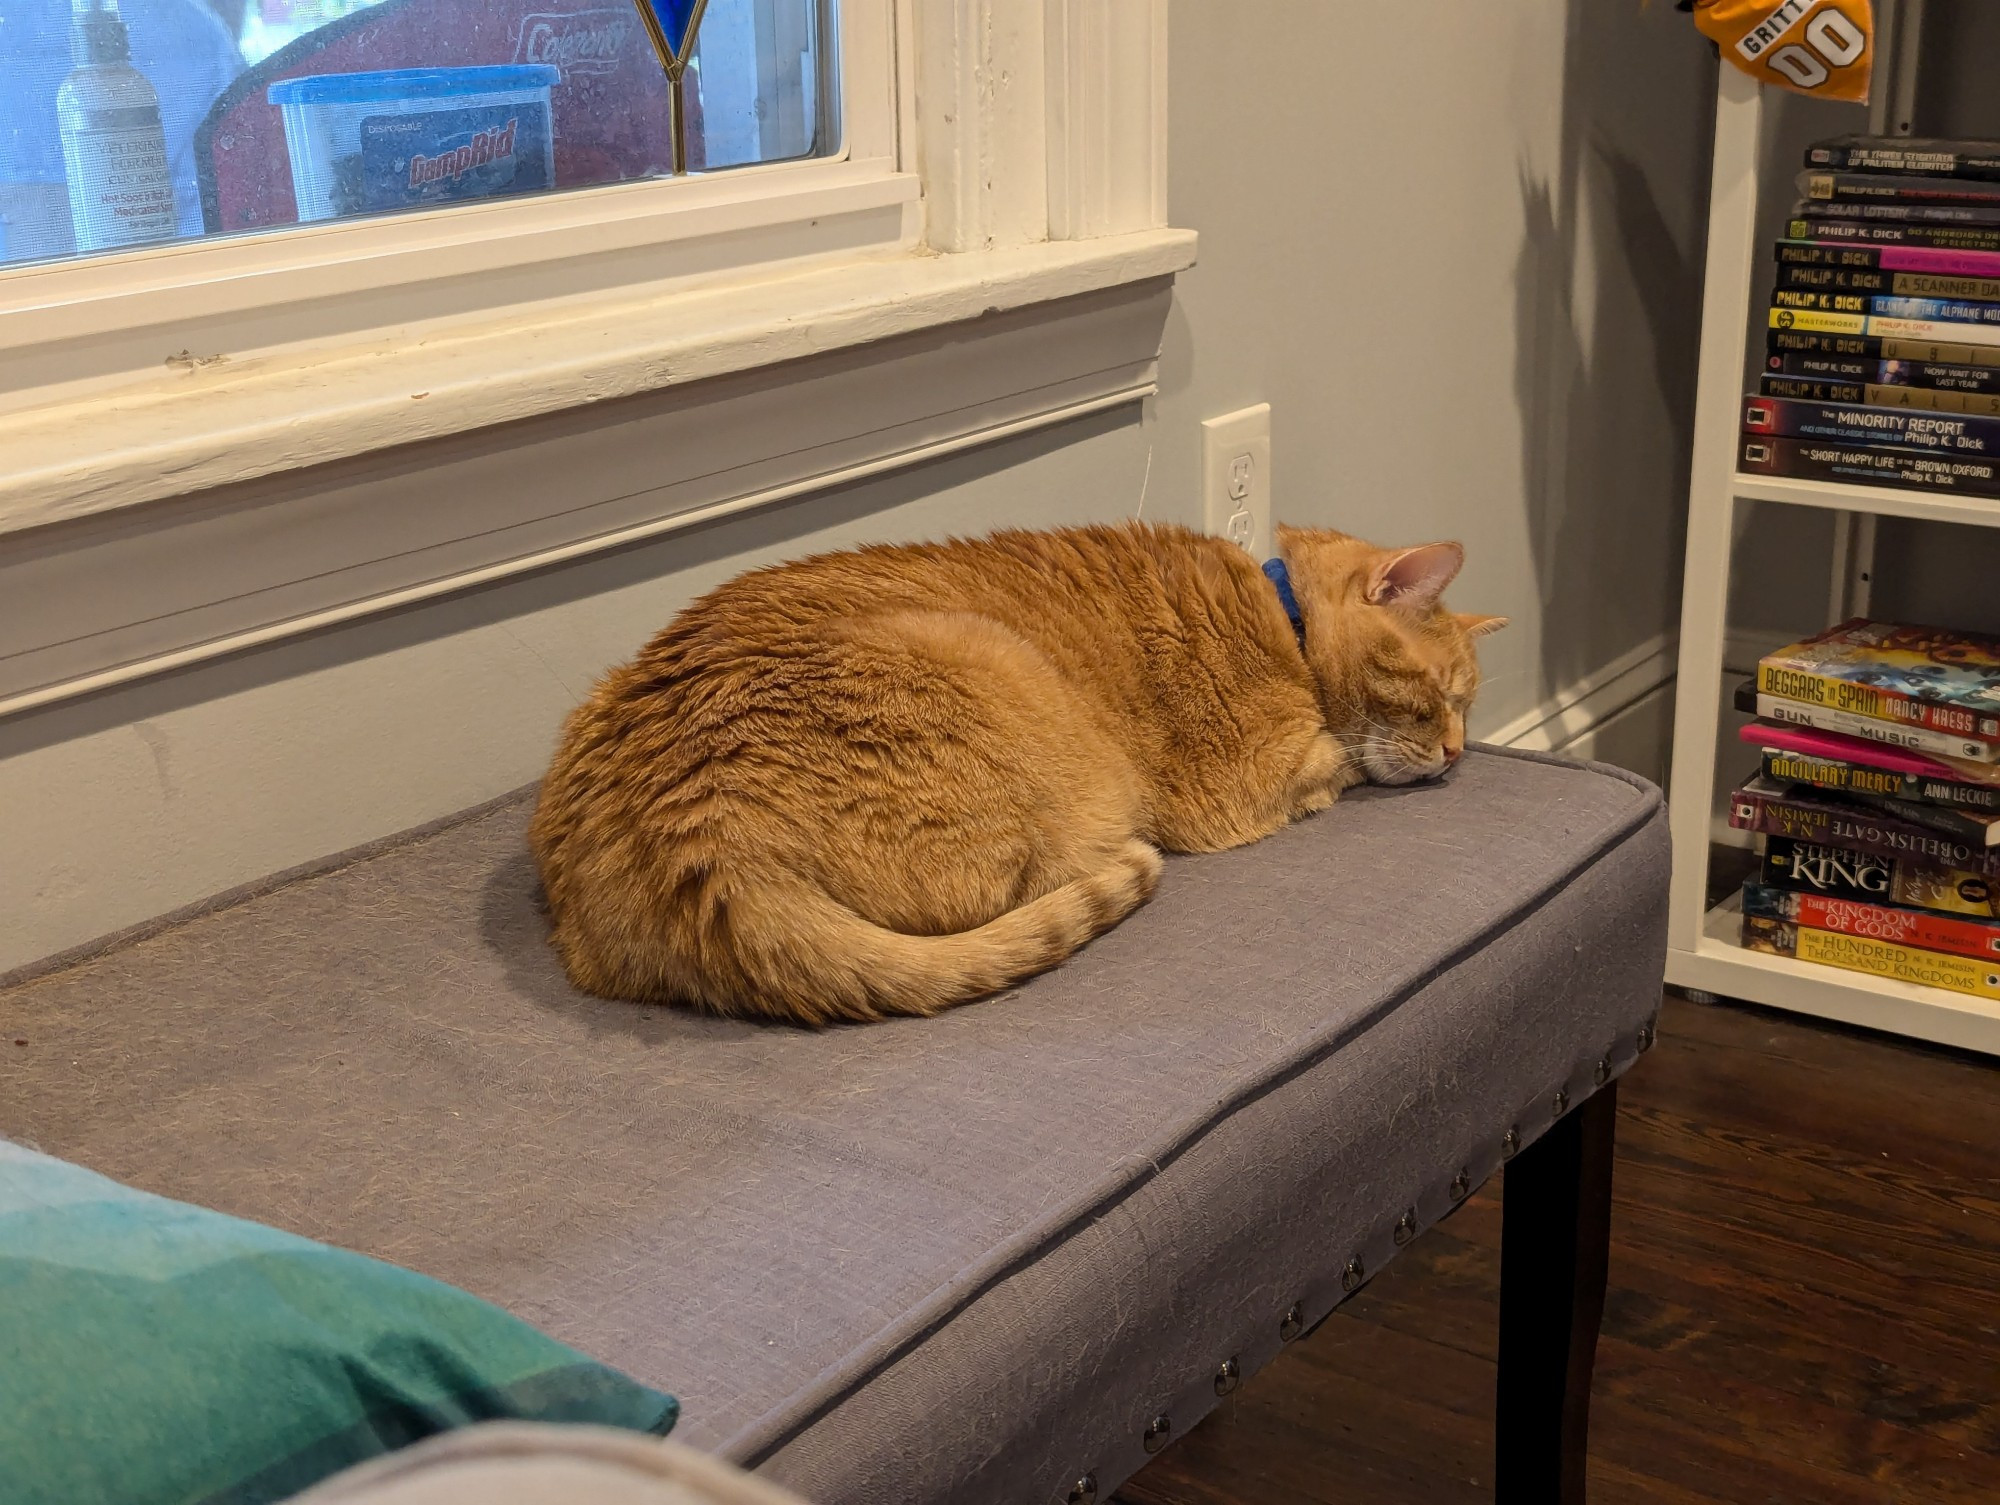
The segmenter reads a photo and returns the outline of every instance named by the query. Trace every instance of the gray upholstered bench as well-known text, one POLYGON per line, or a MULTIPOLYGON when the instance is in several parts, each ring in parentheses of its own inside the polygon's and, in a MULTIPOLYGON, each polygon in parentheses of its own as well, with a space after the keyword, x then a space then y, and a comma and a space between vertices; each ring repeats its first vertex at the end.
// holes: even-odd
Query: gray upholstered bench
POLYGON ((525 795, 242 892, 65 960, 0 992, 0 1034, 31 1041, 0 1054, 0 1132, 140 1186, 341 1243, 460 1284, 684 1399, 680 1440, 752 1465, 823 1505, 1100 1500, 1519 1150, 1506 1197, 1499 1439, 1502 1498, 1575 1499, 1608 1204, 1611 1084, 1649 1043, 1662 973, 1667 841, 1657 791, 1616 771, 1478 751, 1441 786, 1354 792, 1332 810, 1245 851, 1172 861, 1155 902, 1050 976, 938 1019, 806 1033, 578 997, 549 953, 524 840, 525 795))

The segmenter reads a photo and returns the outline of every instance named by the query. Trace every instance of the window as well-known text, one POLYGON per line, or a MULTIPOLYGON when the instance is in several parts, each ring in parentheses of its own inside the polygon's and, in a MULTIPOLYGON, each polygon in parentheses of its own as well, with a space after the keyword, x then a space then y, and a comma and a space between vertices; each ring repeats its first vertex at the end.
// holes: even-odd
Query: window
MULTIPOLYGON (((0 264, 46 261, 171 242, 668 176, 677 168, 673 89, 632 0, 0 0, 0 264)), ((714 0, 678 10, 697 23, 682 85, 685 168, 698 172, 839 154, 841 148, 835 0, 714 0)))
MULTIPOLYGON (((681 80, 691 132, 688 176, 563 175, 561 109, 549 121, 555 190, 436 200, 434 207, 298 222, 295 211, 210 234, 197 163, 199 233, 169 238, 96 254, 52 254, 0 265, 0 603, 0 716, 588 555, 1137 401, 1153 389, 1171 276, 1193 263, 1194 235, 1165 228, 1165 0, 708 0, 681 80)), ((207 17, 193 2, 179 13, 269 64, 322 35, 333 46, 406 5, 514 7, 487 52, 424 55, 435 68, 557 69, 567 85, 600 81, 651 29, 606 0, 242 0, 280 37, 207 17)), ((48 184, 23 173, 18 73, 0 71, 0 181, 48 184)), ((0 69, 24 56, 26 0, 0 0, 0 69)), ((290 149, 280 120, 262 158, 290 192, 290 149)), ((241 72, 180 118, 210 128, 241 72)), ((145 0, 117 0, 135 57, 145 0)), ((690 16, 702 0, 646 0, 663 16, 690 16)), ((396 72, 411 49, 346 70, 396 72)), ((585 116, 581 129, 603 140, 619 122, 585 116)), ((656 109, 674 96, 650 60, 656 109)), ((362 98, 362 121, 388 113, 362 98)))

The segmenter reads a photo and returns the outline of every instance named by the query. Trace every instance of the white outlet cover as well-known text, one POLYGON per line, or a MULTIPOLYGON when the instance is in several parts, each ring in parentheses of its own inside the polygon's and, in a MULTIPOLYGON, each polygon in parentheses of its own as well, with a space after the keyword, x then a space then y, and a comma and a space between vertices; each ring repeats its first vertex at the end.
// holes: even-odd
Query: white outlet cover
POLYGON ((1231 538, 1259 563, 1273 555, 1272 516, 1270 405, 1263 403, 1204 421, 1202 427, 1204 529, 1211 535, 1231 538))

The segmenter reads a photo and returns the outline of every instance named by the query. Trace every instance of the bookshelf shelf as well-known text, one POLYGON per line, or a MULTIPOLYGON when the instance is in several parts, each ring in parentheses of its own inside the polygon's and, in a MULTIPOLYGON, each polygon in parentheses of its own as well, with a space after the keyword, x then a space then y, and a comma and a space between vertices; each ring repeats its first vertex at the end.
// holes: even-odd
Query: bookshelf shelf
MULTIPOLYGON (((1748 505, 1773 502, 1834 513, 1836 558, 1827 621, 1867 612, 1869 582, 1864 557, 1878 516, 2000 527, 2000 500, 1917 490, 1742 474, 1736 470, 1757 264, 1768 251, 1756 219, 1764 117, 1758 87, 1747 75, 1723 65, 1719 78, 1681 626, 1670 805, 1674 863, 1669 912, 1667 980, 1677 986, 2000 1056, 2000 1002, 1742 949, 1736 940, 1740 917, 1733 902, 1711 909, 1707 902, 1709 851, 1721 779, 1744 770, 1719 768, 1733 547, 1748 505)), ((1901 68, 1891 31, 1914 36, 1923 0, 1878 4, 1879 78, 1908 93, 1914 86, 1914 67, 1901 68)), ((1891 100, 1878 113, 1876 129, 1911 118, 1907 100, 1891 100)))
POLYGON ((1804 480, 1736 473, 1731 490, 1738 499, 1785 503, 1868 515, 1908 517, 1983 526, 2000 526, 2000 499, 1910 489, 1804 480))
POLYGON ((1736 943, 1740 914, 1734 897, 1705 914, 1697 947, 1675 957, 1668 976, 1676 985, 1991 1054, 2000 1054, 2000 1002, 1743 949, 1736 943))

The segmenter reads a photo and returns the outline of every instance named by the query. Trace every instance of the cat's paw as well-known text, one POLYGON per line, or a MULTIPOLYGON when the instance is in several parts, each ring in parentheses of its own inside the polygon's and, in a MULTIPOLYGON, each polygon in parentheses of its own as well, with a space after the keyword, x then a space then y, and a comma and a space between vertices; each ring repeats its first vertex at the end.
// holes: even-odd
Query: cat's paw
POLYGON ((1324 786, 1301 796, 1295 803, 1292 813, 1292 818, 1297 819, 1317 813, 1330 807, 1336 802, 1338 791, 1331 786, 1324 786))

